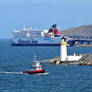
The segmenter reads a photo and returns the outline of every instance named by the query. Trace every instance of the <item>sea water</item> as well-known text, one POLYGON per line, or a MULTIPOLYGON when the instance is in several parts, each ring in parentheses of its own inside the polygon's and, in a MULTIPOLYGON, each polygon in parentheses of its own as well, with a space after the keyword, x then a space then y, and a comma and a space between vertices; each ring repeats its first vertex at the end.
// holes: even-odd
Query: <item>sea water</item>
MULTIPOLYGON (((21 73, 22 71, 29 70, 31 65, 33 61, 33 55, 35 55, 37 56, 37 60, 43 60, 53 58, 60 55, 60 50, 59 46, 55 47, 50 46, 44 47, 46 46, 35 46, 17 47, 11 46, 8 40, 0 40, 0 92, 92 92, 92 66, 61 66, 59 65, 55 66, 48 64, 42 64, 45 69, 46 73, 47 72, 49 73, 46 75, 30 75, 21 73)), ((75 53, 80 54, 87 54, 92 53, 92 48, 84 47, 68 47, 68 54, 71 55, 75 52, 75 53)))

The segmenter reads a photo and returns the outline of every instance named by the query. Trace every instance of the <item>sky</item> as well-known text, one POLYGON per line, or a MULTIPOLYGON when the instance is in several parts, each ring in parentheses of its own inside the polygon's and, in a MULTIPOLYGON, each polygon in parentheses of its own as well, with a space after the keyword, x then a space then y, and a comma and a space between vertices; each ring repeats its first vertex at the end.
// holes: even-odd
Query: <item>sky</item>
POLYGON ((34 30, 35 29, 47 29, 51 27, 51 25, 56 24, 61 27, 58 29, 60 30, 67 29, 73 27, 79 27, 77 26, 92 24, 92 0, 0 0, 0 38, 3 39, 9 38, 13 37, 12 30, 15 29, 21 29, 25 23, 28 26, 32 26, 34 30))

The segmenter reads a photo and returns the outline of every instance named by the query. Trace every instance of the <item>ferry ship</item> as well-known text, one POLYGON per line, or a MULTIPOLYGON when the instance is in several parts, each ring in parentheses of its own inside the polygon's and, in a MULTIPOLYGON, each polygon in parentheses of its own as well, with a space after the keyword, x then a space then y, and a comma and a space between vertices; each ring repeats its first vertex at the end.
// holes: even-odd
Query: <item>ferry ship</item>
POLYGON ((11 45, 14 46, 59 46, 60 44, 60 40, 63 35, 64 34, 60 34, 60 33, 56 27, 56 24, 55 24, 51 26, 49 30, 33 30, 32 27, 28 28, 27 28, 24 26, 22 30, 14 30, 13 33, 14 37, 10 39, 11 45))

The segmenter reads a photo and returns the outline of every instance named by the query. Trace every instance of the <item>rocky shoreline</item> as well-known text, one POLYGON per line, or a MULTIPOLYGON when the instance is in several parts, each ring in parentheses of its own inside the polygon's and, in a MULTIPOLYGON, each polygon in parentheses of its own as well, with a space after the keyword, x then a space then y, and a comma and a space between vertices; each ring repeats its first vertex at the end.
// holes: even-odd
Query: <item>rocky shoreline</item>
POLYGON ((78 45, 74 45, 77 47, 92 47, 92 44, 76 44, 78 45))
POLYGON ((51 59, 39 61, 42 63, 48 63, 54 65, 92 65, 92 54, 83 54, 81 59, 78 61, 68 61, 60 62, 60 58, 61 57, 57 56, 56 57, 51 59))

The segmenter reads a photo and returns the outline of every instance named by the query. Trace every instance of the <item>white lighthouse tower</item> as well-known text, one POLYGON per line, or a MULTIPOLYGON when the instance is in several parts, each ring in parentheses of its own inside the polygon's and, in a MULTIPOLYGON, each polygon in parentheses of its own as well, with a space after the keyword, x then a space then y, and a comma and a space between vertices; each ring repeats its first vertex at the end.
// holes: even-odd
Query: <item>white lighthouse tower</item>
POLYGON ((60 59, 61 63, 63 61, 77 61, 82 58, 82 55, 76 55, 74 52, 74 55, 67 55, 67 45, 66 38, 62 37, 61 39, 60 46, 60 59))
POLYGON ((61 38, 60 47, 60 61, 67 61, 67 43, 65 38, 61 38))

